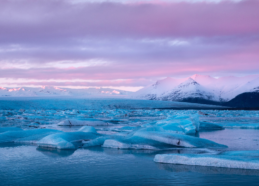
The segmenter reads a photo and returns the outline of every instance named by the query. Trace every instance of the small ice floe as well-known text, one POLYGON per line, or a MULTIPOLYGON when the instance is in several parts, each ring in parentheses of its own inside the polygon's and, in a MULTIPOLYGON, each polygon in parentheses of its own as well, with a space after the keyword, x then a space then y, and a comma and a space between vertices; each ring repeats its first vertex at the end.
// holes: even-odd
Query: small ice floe
POLYGON ((220 167, 230 168, 243 169, 259 169, 259 151, 228 151, 230 152, 225 152, 217 154, 218 155, 208 154, 157 154, 154 159, 155 162, 162 163, 178 164, 185 165, 205 166, 220 167))
MULTIPOLYGON (((199 116, 198 114, 194 114, 189 116, 185 115, 174 117, 169 118, 164 120, 159 121, 153 124, 153 126, 160 127, 161 131, 176 133, 183 134, 193 135, 199 132, 200 124, 199 120, 199 116)), ((146 126, 148 126, 147 124, 146 126)))
POLYGON ((101 121, 96 119, 88 118, 90 119, 82 120, 72 119, 68 119, 64 120, 57 124, 59 126, 106 126, 113 125, 107 122, 101 121))

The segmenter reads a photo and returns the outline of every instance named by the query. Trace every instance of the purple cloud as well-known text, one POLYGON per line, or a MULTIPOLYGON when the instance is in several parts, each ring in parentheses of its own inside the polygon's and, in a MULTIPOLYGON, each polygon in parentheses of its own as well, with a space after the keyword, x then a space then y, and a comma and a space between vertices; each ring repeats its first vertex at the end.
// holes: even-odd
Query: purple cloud
MULTIPOLYGON (((25 78, 32 83, 29 79, 37 79, 41 80, 56 79, 69 80, 74 79, 103 81, 103 86, 115 86, 115 81, 123 79, 117 86, 122 86, 122 81, 127 86, 143 86, 155 79, 167 76, 176 76, 180 77, 197 73, 219 76, 224 75, 243 75, 257 73, 259 69, 259 24, 256 18, 259 17, 259 2, 255 0, 244 0, 239 2, 227 1, 222 1, 218 3, 210 3, 200 2, 196 3, 176 2, 150 3, 146 1, 139 3, 117 3, 113 2, 93 3, 86 2, 80 3, 73 3, 67 0, 19 0, 1 0, 0 8, 0 78, 25 78)), ((82 83, 76 82, 75 86, 82 83)))

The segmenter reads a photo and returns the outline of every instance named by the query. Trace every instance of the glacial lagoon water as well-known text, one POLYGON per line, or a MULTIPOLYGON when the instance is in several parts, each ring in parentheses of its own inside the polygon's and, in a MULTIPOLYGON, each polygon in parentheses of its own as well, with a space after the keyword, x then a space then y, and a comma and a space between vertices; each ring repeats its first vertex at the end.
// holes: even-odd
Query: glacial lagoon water
MULTIPOLYGON (((152 161, 156 154, 167 153, 181 153, 187 150, 181 149, 159 151, 145 150, 125 150, 96 147, 86 149, 68 150, 58 150, 42 149, 35 146, 7 144, 0 145, 0 186, 14 186, 18 185, 22 186, 29 185, 35 186, 50 185, 60 186, 75 185, 144 185, 197 185, 201 186, 214 185, 236 185, 258 185, 259 181, 259 170, 249 170, 194 166, 163 164, 156 163, 152 161)), ((200 137, 209 139, 228 145, 230 150, 252 150, 259 149, 259 142, 257 141, 259 130, 229 129, 213 132, 201 132, 200 137)), ((200 153, 202 149, 190 150, 190 153, 200 153)))
MULTIPOLYGON (((182 110, 162 109, 155 109, 160 107, 172 108, 174 103, 163 102, 122 100, 54 100, 42 99, 14 100, 10 99, 0 101, 0 186, 23 186, 27 185, 38 186, 97 185, 205 185, 236 185, 259 185, 259 170, 224 168, 166 164, 153 162, 156 154, 202 154, 229 151, 240 151, 259 150, 259 111, 198 110, 183 110, 192 104, 177 103, 176 107, 182 110), (93 135, 101 135, 111 137, 118 140, 115 145, 122 145, 117 142, 125 142, 124 146, 129 146, 134 142, 133 147, 138 149, 130 149, 104 148, 100 144, 93 147, 85 146, 89 141, 76 136, 68 137, 64 134, 62 139, 58 136, 45 141, 47 146, 52 146, 60 140, 65 140, 62 145, 54 146, 62 149, 41 148, 36 145, 42 138, 53 133, 37 134, 47 129, 58 130, 58 132, 77 132, 83 126, 73 126, 77 124, 89 125, 89 121, 98 132, 93 135), (185 148, 173 146, 167 148, 164 142, 174 139, 175 132, 179 133, 187 146, 193 143, 190 139, 195 141, 194 145, 199 145, 199 138, 207 139, 218 144, 228 145, 228 148, 218 149, 210 149, 211 142, 203 144, 209 144, 208 148, 185 148), (11 127, 18 127, 18 133, 5 133, 5 129, 11 127), (162 150, 139 150, 144 147, 153 147, 159 149, 161 144, 162 150), (97 126, 96 123, 110 123, 106 126, 97 126), (216 130, 206 130, 212 126, 216 126, 216 130), (68 143, 72 149, 65 151, 68 143), (131 138, 132 134, 138 134, 136 138, 131 138), (202 123, 197 127, 197 119, 202 123), (149 146, 142 146, 145 142, 149 146), (221 126, 225 130, 219 130, 221 126), (194 134, 198 129, 200 132, 194 134), (64 124, 69 126, 59 126, 64 124)), ((209 109, 199 105, 203 109, 209 109)))

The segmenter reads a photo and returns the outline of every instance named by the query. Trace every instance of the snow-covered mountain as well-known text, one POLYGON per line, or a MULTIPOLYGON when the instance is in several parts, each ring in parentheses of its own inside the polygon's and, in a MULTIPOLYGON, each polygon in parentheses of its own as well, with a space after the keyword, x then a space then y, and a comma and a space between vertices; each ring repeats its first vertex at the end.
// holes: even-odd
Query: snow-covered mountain
POLYGON ((95 88, 75 89, 61 88, 57 87, 47 86, 43 86, 39 88, 24 87, 16 88, 8 88, 0 87, 0 97, 35 97, 56 96, 71 96, 75 97, 94 96, 101 96, 120 95, 128 95, 132 92, 120 90, 107 88, 95 88))
POLYGON ((169 77, 162 80, 157 81, 156 83, 146 87, 142 89, 141 89, 135 93, 134 94, 135 97, 151 99, 156 99, 166 92, 171 90, 171 88, 177 86, 181 81, 182 80, 174 79, 169 77))
POLYGON ((200 75, 195 74, 195 75, 186 78, 180 79, 167 78, 158 81, 154 84, 144 88, 135 93, 134 95, 136 98, 151 99, 161 100, 180 101, 185 100, 191 98, 197 98, 205 100, 216 101, 228 101, 232 99, 238 95, 245 92, 259 92, 259 75, 253 75, 242 77, 238 77, 230 76, 218 78, 214 78, 210 76, 200 75))
POLYGON ((208 100, 218 101, 215 95, 212 91, 201 85, 191 78, 190 78, 188 79, 171 90, 162 94, 161 98, 162 100, 171 101, 179 101, 184 100, 190 98, 198 98, 208 100))

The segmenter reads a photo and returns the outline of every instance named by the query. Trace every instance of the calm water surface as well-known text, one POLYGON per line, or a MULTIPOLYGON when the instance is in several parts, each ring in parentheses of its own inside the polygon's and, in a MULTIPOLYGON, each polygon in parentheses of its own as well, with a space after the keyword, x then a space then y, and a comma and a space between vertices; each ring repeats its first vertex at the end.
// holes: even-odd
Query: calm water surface
MULTIPOLYGON (((122 150, 102 148, 79 149, 75 151, 51 151, 38 148, 34 146, 17 145, 5 144, 0 147, 0 186, 30 185, 35 186, 48 185, 62 186, 73 185, 144 185, 200 185, 198 186, 219 185, 244 185, 248 186, 259 185, 259 171, 253 170, 232 169, 222 168, 164 164, 159 164, 152 161, 156 153, 182 153, 181 150, 162 151, 126 150, 122 150)), ((258 148, 257 143, 258 130, 224 130, 224 131, 201 133, 200 137, 211 139, 217 142, 229 145, 230 149, 237 150, 242 149, 249 150, 258 148)))

